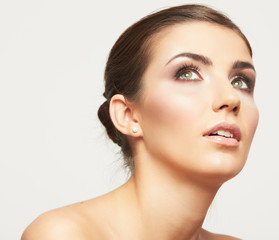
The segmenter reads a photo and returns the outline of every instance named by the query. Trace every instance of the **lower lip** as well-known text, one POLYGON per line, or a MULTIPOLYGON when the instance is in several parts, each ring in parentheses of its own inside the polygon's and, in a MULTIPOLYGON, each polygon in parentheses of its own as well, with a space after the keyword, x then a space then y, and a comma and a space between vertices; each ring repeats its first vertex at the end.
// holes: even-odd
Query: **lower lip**
POLYGON ((205 136, 207 139, 213 142, 224 146, 231 147, 235 147, 239 146, 239 142, 234 138, 228 138, 220 136, 205 136))

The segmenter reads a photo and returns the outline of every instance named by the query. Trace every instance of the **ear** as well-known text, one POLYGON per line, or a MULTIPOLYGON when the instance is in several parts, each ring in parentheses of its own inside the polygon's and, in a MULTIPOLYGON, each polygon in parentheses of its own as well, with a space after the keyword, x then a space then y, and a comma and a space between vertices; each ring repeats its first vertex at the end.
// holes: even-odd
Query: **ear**
POLYGON ((138 121, 133 113, 133 109, 132 108, 129 104, 127 100, 124 96, 120 94, 115 94, 111 99, 109 109, 111 119, 115 127, 122 133, 130 136, 137 137, 142 136, 142 132, 138 121))

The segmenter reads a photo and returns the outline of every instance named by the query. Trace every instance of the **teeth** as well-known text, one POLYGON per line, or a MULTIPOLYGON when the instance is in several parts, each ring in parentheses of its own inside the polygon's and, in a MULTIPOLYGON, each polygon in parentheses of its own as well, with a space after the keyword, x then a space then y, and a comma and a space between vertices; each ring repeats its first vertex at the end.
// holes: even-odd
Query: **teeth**
POLYGON ((219 130, 211 134, 216 135, 218 135, 223 136, 229 138, 233 138, 233 134, 228 131, 223 130, 219 130))

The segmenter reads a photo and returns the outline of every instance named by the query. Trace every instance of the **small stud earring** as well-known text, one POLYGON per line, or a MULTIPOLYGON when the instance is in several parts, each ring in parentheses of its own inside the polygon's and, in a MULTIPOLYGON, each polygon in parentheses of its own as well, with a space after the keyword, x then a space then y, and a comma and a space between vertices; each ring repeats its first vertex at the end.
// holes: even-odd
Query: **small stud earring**
POLYGON ((138 129, 137 127, 134 127, 132 130, 133 133, 137 133, 138 129))

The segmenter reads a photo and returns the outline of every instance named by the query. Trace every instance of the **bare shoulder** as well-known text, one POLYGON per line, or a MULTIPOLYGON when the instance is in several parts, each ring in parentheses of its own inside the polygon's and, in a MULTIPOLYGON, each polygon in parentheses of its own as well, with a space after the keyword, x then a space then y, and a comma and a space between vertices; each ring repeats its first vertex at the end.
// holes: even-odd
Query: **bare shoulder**
POLYGON ((41 215, 30 224, 24 232, 22 236, 21 240, 31 240, 40 239, 44 240, 57 239, 66 239, 66 238, 70 240, 80 236, 79 227, 74 220, 64 215, 61 211, 53 210, 54 211, 47 212, 41 215))
POLYGON ((208 231, 203 229, 203 239, 208 240, 241 240, 241 239, 231 236, 220 234, 212 233, 208 231))
POLYGON ((21 240, 51 240, 58 239, 62 240, 83 239, 85 240, 90 239, 103 239, 100 235, 97 222, 94 222, 94 219, 90 218, 90 214, 86 214, 85 208, 82 206, 82 203, 78 204, 75 204, 65 207, 49 211, 41 215, 36 219, 27 227, 22 236, 21 240))

